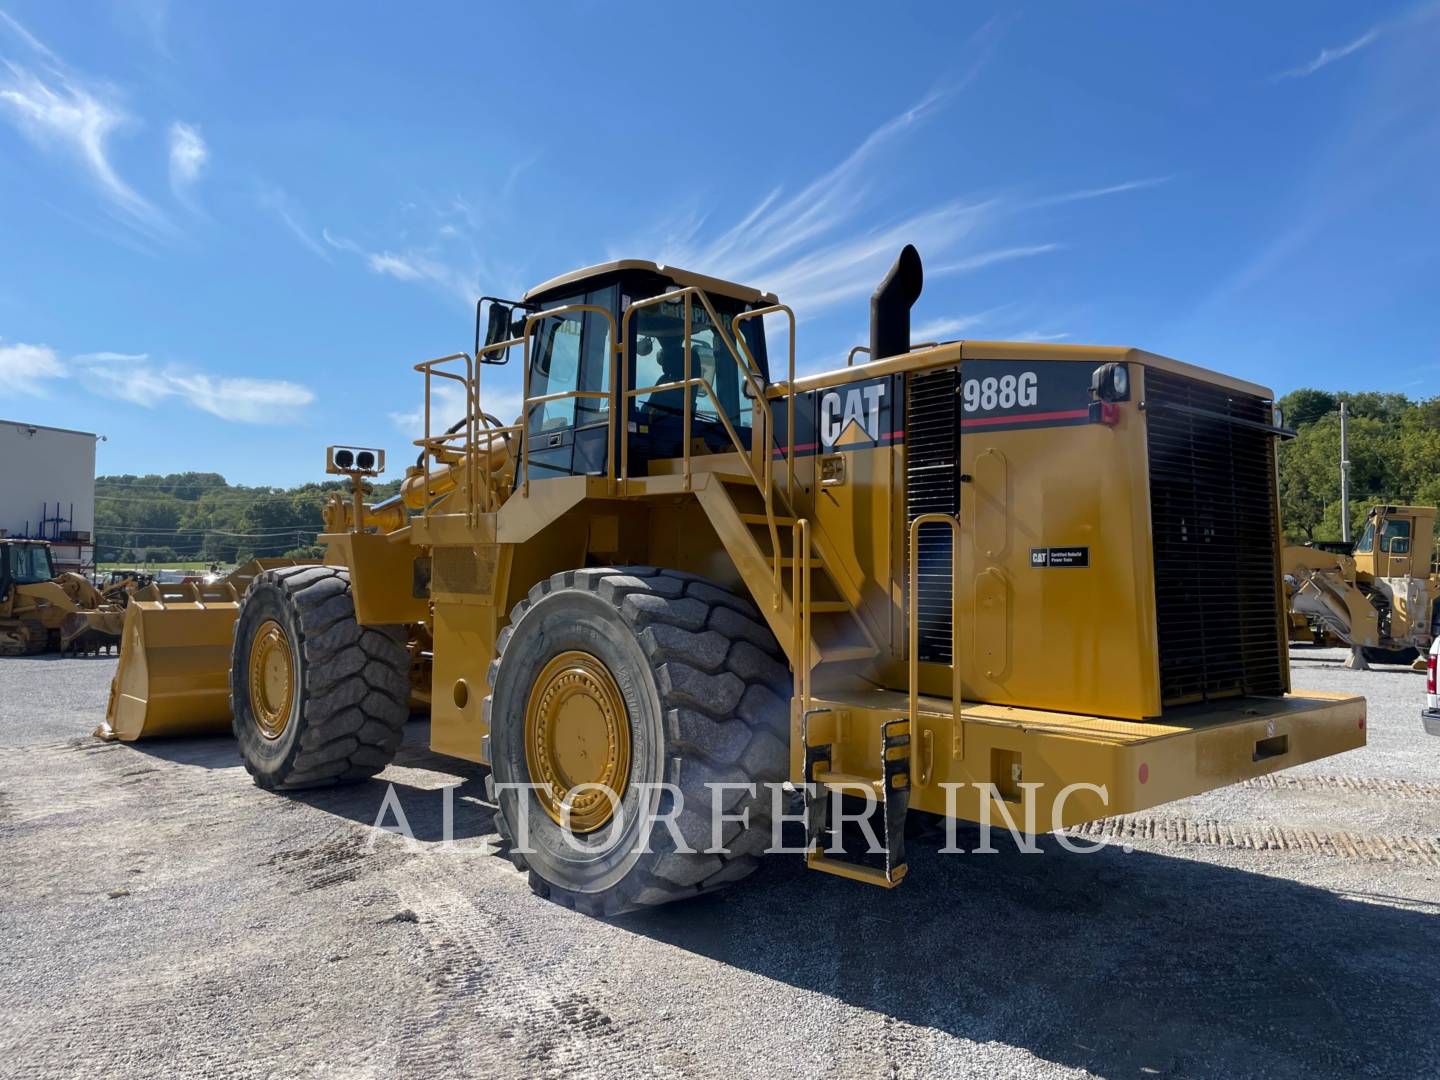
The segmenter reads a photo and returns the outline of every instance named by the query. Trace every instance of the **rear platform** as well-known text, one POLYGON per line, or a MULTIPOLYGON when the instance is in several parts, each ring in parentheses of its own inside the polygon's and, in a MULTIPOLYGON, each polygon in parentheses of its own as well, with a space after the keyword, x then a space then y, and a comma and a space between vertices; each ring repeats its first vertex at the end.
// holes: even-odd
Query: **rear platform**
MULTIPOLYGON (((1142 722, 965 702, 956 718, 949 700, 921 695, 910 741, 910 808, 978 822, 987 784, 993 784, 1016 820, 1043 832, 1147 808, 1364 746, 1366 705, 1362 697, 1319 692, 1302 692, 1278 698, 1238 698, 1168 710, 1161 720, 1142 722)), ((858 776, 876 775, 881 757, 880 724, 908 716, 909 700, 905 693, 878 689, 842 698, 814 697, 808 727, 809 743, 833 745, 835 771, 858 776)), ((798 784, 804 777, 803 761, 792 758, 792 777, 798 784)), ((803 743, 798 731, 792 742, 798 749, 803 743)))

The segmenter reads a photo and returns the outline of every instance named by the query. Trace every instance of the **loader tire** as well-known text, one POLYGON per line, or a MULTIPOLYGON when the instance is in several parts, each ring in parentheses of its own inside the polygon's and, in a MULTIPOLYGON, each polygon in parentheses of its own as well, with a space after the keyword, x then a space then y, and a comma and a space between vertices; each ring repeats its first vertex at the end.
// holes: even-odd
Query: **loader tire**
POLYGON ((46 652, 49 644, 48 630, 37 620, 21 617, 13 621, 8 621, 0 631, 0 656, 21 657, 38 655, 46 652))
POLYGON ((513 864, 527 871, 534 892, 589 915, 613 916, 714 890, 750 875, 771 843, 772 810, 788 771, 789 670, 772 634, 753 604, 698 576, 646 566, 584 569, 558 574, 536 585, 511 613, 510 624, 500 635, 488 678, 493 690, 482 706, 489 727, 490 797, 497 803, 496 826, 513 864), (629 769, 612 787, 621 794, 583 822, 584 830, 566 830, 554 816, 555 803, 528 789, 504 788, 506 784, 543 783, 545 774, 571 780, 564 757, 597 775, 609 769, 621 744, 629 769), (720 850, 713 852, 712 794, 728 816, 747 815, 747 821, 721 821, 720 850), (558 738, 566 731, 584 731, 548 760, 538 729, 558 738), (547 708, 566 693, 584 698, 569 714, 547 708), (611 756, 598 766, 584 755, 611 756), (662 819, 673 815, 674 833, 662 819), (531 774, 538 755, 540 776, 531 774))
POLYGON ((301 565, 258 573, 245 592, 235 626, 230 675, 232 724, 246 769, 261 788, 293 790, 367 779, 388 765, 399 748, 409 711, 409 657, 406 630, 399 626, 361 626, 356 620, 348 569, 329 566, 301 565))
POLYGON ((1391 649, 1382 647, 1362 647, 1361 651, 1366 661, 1372 664, 1393 664, 1397 665, 1410 664, 1420 656, 1420 651, 1414 647, 1404 647, 1391 649))

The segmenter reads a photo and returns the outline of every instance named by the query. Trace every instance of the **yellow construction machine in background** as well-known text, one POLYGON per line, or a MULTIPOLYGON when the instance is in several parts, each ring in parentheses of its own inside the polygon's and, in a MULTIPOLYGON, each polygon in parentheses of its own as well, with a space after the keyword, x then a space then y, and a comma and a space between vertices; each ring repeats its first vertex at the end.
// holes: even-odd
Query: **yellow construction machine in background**
POLYGON ((1353 651, 1347 666, 1363 669, 1371 663, 1412 663, 1422 659, 1440 630, 1440 576, 1434 565, 1436 508, 1382 505, 1371 508, 1364 531, 1350 556, 1310 547, 1288 546, 1282 551, 1282 566, 1293 631, 1303 625, 1312 637, 1330 635, 1353 651))
POLYGON ((587 912, 610 915, 719 888, 753 871, 793 790, 803 797, 808 867, 888 888, 904 878, 907 814, 1032 822, 1043 832, 1141 809, 1364 745, 1365 703, 1357 697, 1291 692, 1281 579, 1273 397, 1266 388, 1144 351, 1120 347, 970 341, 911 347, 909 314, 923 284, 919 255, 908 246, 872 298, 869 362, 797 378, 792 310, 758 289, 640 260, 621 260, 555 277, 516 300, 481 299, 474 350, 419 364, 425 427, 397 498, 369 506, 366 484, 384 465, 379 451, 332 446, 326 470, 352 482, 326 506, 323 564, 256 567, 218 588, 131 602, 106 733, 123 739, 221 728, 228 717, 246 767, 261 787, 290 790, 371 777, 392 761, 411 708, 429 706, 432 750, 488 765, 497 828, 537 892, 587 912), (520 354, 523 415, 509 426, 483 410, 481 372, 520 354), (857 853, 832 810, 837 795, 862 796, 878 814, 877 844, 857 853), (435 410, 458 392, 464 414, 448 428, 435 410))
POLYGON ((54 651, 88 653, 111 649, 118 640, 122 613, 119 607, 104 597, 84 576, 71 572, 56 575, 48 542, 14 538, 0 538, 0 656, 22 656, 54 651))

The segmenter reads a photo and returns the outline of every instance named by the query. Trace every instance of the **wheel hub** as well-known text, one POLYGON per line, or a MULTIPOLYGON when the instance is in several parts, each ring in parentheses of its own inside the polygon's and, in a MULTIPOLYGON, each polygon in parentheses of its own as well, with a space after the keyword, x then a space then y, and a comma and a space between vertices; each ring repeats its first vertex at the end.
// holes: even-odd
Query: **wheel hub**
POLYGON ((258 630, 251 644, 248 669, 248 684, 251 709, 262 736, 269 740, 278 739, 288 727, 294 698, 295 677, 293 656, 285 629, 274 620, 267 620, 258 630))
POLYGON ((532 783, 550 786, 535 791, 541 805, 553 820, 575 833, 594 832, 613 817, 613 807, 623 796, 630 776, 631 736, 623 697, 613 676, 599 659, 588 653, 571 650, 558 655, 545 665, 532 684, 525 715, 525 752, 532 783))

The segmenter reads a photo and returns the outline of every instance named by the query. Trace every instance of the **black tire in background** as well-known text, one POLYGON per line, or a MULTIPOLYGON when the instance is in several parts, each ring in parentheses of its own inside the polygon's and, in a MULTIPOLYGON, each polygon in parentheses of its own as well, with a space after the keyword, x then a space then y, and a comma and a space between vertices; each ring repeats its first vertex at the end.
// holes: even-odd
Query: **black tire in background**
POLYGON ((244 594, 235 626, 230 675, 232 726, 246 768, 261 788, 290 790, 362 780, 382 770, 395 757, 409 713, 409 654, 403 626, 362 626, 356 621, 348 568, 308 565, 266 570, 255 577, 244 594), (256 634, 276 623, 288 644, 294 679, 292 701, 284 728, 273 738, 263 734, 250 694, 250 657, 256 634))
POLYGON ((511 614, 510 624, 500 635, 484 708, 490 730, 491 796, 497 803, 496 825, 513 863, 529 872, 532 890, 586 914, 610 916, 707 892, 749 876, 771 842, 772 788, 787 779, 790 675, 774 637, 753 604, 698 576, 650 567, 582 569, 559 574, 536 585, 511 614), (614 677, 624 701, 630 732, 629 780, 617 816, 591 833, 564 833, 530 791, 497 789, 496 784, 531 782, 525 747, 525 711, 534 680, 552 659, 570 650, 597 657, 614 677), (726 822, 721 835, 724 852, 705 853, 712 845, 711 786, 718 783, 755 784, 753 795, 740 788, 720 789, 720 803, 727 813, 748 813, 748 825, 726 822), (684 851, 663 822, 644 820, 673 812, 674 794, 657 786, 642 791, 639 785, 673 784, 685 799, 675 821, 689 851, 684 851), (527 814, 529 855, 513 851, 520 813, 527 814))
POLYGON ((1388 649, 1381 647, 1363 647, 1361 651, 1364 658, 1370 664, 1393 664, 1398 665, 1409 664, 1419 657, 1419 650, 1414 647, 1405 647, 1397 649, 1388 649))

